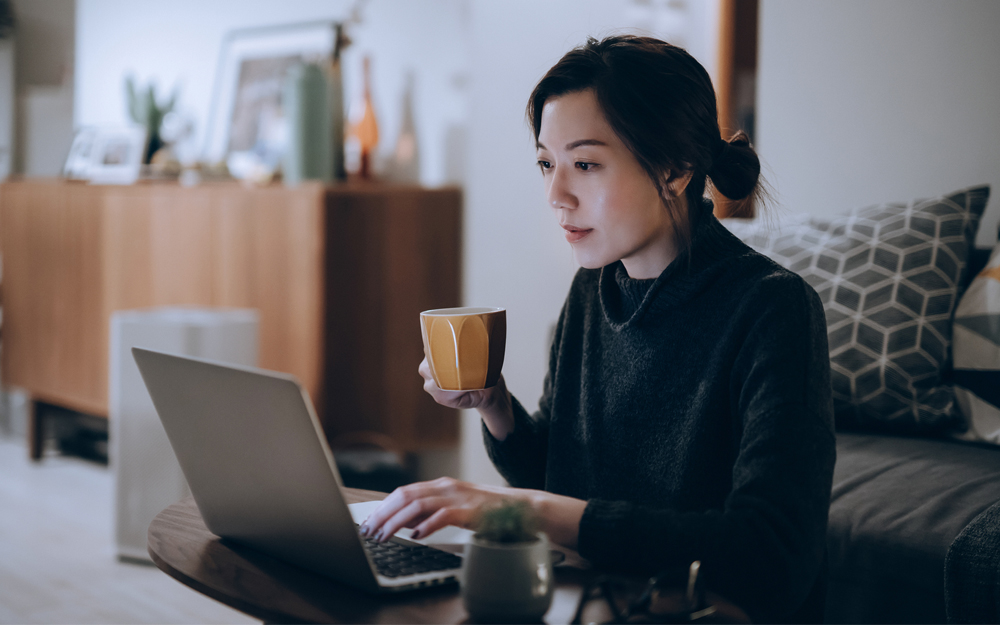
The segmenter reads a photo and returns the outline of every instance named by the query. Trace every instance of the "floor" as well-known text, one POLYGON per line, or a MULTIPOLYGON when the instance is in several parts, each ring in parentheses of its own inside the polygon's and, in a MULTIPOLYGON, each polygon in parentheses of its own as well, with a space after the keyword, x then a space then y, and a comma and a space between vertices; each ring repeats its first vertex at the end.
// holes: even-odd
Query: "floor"
POLYGON ((256 623, 252 619, 186 587, 151 566, 121 563, 115 558, 113 538, 113 476, 107 467, 98 463, 50 453, 39 464, 28 461, 24 440, 0 438, 0 623, 256 623))

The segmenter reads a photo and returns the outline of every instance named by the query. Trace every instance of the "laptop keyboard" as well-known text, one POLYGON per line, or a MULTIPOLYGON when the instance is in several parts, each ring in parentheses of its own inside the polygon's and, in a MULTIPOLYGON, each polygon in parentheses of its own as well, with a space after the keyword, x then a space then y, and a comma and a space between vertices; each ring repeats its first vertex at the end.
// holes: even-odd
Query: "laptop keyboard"
POLYGON ((413 545, 402 544, 390 540, 382 543, 363 537, 365 547, 373 559, 379 574, 392 578, 421 573, 460 568, 462 561, 460 557, 442 550, 417 544, 413 545))

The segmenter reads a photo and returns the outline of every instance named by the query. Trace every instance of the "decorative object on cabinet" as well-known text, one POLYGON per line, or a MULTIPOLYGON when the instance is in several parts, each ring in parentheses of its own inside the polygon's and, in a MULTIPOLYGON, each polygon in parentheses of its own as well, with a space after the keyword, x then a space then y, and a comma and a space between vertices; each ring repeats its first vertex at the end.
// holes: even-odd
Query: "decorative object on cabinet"
POLYGON ((233 30, 224 39, 216 73, 212 103, 207 131, 207 143, 203 157, 208 164, 225 160, 233 177, 244 178, 263 168, 277 169, 284 154, 282 95, 285 74, 290 68, 307 60, 335 57, 338 45, 344 40, 338 34, 337 23, 330 21, 315 22, 268 27, 233 30))
POLYGON ((130 127, 110 127, 98 128, 95 133, 90 165, 86 177, 91 183, 104 184, 131 185, 139 179, 147 143, 146 129, 138 126, 130 127))
POLYGON ((415 78, 413 70, 407 73, 402 102, 402 120, 391 162, 387 174, 387 178, 395 182, 419 183, 420 178, 420 161, 419 146, 413 112, 413 105, 415 78))
POLYGON ((305 180, 330 181, 334 172, 331 123, 330 86, 323 67, 314 63, 303 63, 289 69, 285 78, 283 98, 283 108, 287 123, 287 141, 284 157, 283 180, 288 186, 295 186, 305 180))
POLYGON ((331 133, 332 165, 333 169, 332 176, 334 180, 345 180, 346 176, 344 151, 345 131, 344 92, 342 70, 342 54, 345 48, 350 45, 350 40, 344 32, 344 25, 339 23, 335 26, 336 34, 336 44, 329 68, 328 75, 331 133))
POLYGON ((379 138, 379 132, 371 92, 371 59, 367 55, 363 61, 363 91, 361 97, 352 105, 350 115, 350 122, 345 141, 345 149, 348 171, 356 174, 362 179, 368 180, 373 177, 373 161, 379 138))
POLYGON ((72 180, 89 180, 96 138, 98 130, 94 127, 83 127, 77 129, 63 168, 63 177, 72 180))
POLYGON ((139 178, 142 168, 142 159, 146 149, 146 131, 140 126, 124 127, 103 127, 88 126, 77 129, 63 167, 62 177, 69 180, 88 181, 100 184, 132 184, 139 178))
POLYGON ((142 160, 142 164, 149 164, 152 160, 153 156, 164 144, 160 134, 161 126, 165 116, 173 111, 176 102, 177 94, 176 89, 168 100, 162 104, 158 101, 154 84, 150 84, 144 88, 137 89, 134 78, 128 75, 125 84, 128 110, 132 121, 145 129, 147 140, 146 148, 142 160))
MULTIPOLYGON (((108 328, 113 311, 154 306, 190 305, 253 308, 260 314, 260 367, 294 374, 310 393, 330 439, 357 431, 381 432, 402 452, 449 448, 458 443, 458 413, 438 405, 424 393, 416 368, 424 354, 417 320, 422 309, 459 305, 461 209, 461 191, 456 188, 427 189, 403 185, 346 184, 329 187, 309 182, 292 189, 280 185, 247 188, 237 183, 205 183, 191 188, 165 182, 126 186, 77 185, 58 181, 20 180, 0 185, 0 244, 4 257, 4 348, 0 353, 3 383, 25 389, 34 404, 45 402, 97 416, 108 415, 108 328)), ((41 455, 40 419, 33 419, 31 456, 41 455)))
POLYGON ((196 158, 192 151, 191 140, 194 134, 195 124, 192 118, 175 110, 165 114, 160 125, 160 137, 164 145, 152 156, 147 177, 174 177, 180 174, 186 164, 189 169, 194 166, 196 158))

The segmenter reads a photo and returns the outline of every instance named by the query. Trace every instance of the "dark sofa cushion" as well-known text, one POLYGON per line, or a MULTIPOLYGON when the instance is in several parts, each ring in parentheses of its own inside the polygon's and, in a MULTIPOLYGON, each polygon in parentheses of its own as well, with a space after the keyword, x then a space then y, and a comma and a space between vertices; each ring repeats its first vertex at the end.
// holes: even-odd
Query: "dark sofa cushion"
POLYGON ((936 439, 840 432, 837 436, 838 459, 835 470, 828 531, 829 581, 825 621, 836 623, 860 622, 873 623, 905 622, 918 623, 940 623, 946 620, 944 596, 944 561, 951 543, 974 518, 1000 500, 1000 448, 936 439))

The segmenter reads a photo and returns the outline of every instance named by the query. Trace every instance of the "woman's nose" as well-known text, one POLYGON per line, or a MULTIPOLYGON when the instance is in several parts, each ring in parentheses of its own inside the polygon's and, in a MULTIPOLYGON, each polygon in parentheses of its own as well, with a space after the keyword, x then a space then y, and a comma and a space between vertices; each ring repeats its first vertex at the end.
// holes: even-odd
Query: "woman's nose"
POLYGON ((561 172, 562 168, 557 167, 552 176, 550 182, 547 192, 547 199, 551 207, 556 209, 563 208, 571 209, 576 208, 578 204, 577 199, 569 187, 567 176, 561 172))

